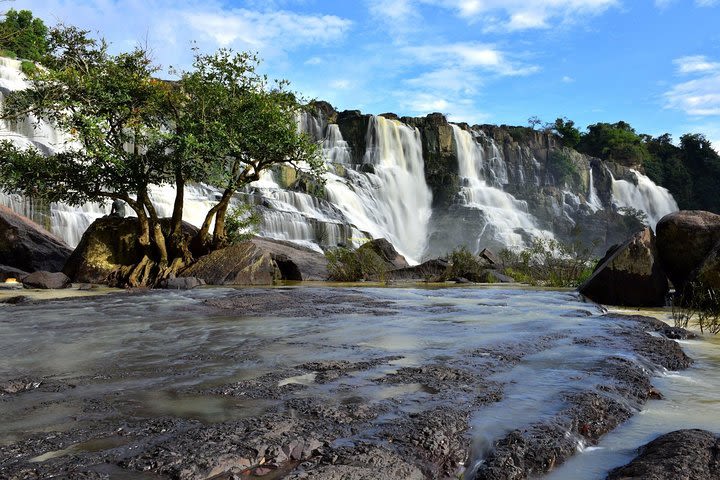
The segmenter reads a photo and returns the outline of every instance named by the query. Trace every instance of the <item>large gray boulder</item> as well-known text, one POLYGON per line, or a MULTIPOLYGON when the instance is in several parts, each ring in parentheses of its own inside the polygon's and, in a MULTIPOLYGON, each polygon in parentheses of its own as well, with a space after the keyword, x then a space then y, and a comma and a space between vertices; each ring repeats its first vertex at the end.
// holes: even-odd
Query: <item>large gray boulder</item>
POLYGON ((669 279, 671 280, 677 291, 682 291, 694 272, 699 269, 709 255, 720 241, 720 216, 706 211, 679 211, 667 215, 660 220, 656 226, 658 258, 669 279))
POLYGON ((579 292, 595 302, 612 305, 633 306, 663 306, 669 289, 667 279, 656 257, 655 237, 651 229, 647 228, 636 234, 622 245, 611 247, 604 258, 599 262, 590 278, 579 287, 579 292))
POLYGON ((181 273, 182 277, 197 277, 212 285, 270 285, 279 280, 291 280, 300 281, 323 280, 327 278, 327 261, 324 255, 316 251, 287 242, 256 237, 248 241, 212 252, 202 257, 194 264, 181 273))
POLYGON ((607 480, 717 480, 720 476, 720 459, 717 454, 720 449, 720 441, 716 435, 707 431, 695 429, 675 431, 661 436, 640 448, 639 455, 627 465, 615 469, 607 476, 607 480))
POLYGON ((5 207, 0 207, 0 264, 28 272, 40 270, 49 271, 60 271, 72 251, 70 247, 41 227, 30 220, 17 214, 5 207))

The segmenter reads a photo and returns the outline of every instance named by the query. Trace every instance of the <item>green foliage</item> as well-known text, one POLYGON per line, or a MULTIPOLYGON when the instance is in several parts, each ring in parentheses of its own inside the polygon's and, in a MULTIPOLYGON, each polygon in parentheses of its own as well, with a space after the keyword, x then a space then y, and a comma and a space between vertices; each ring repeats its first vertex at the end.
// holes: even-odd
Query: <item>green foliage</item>
POLYGON ((387 273, 388 267, 381 257, 371 249, 367 248, 354 250, 342 247, 339 247, 334 249, 327 251, 325 255, 328 260, 328 265, 329 279, 337 281, 384 280, 387 273))
POLYGON ((240 243, 249 239, 257 233, 257 229, 261 221, 261 218, 252 205, 245 203, 241 203, 235 205, 229 209, 225 222, 225 226, 229 243, 234 244, 240 243))
POLYGON ((35 63, 31 61, 22 61, 21 64, 21 70, 26 76, 30 77, 36 73, 37 71, 37 67, 35 63))
POLYGON ((575 127, 575 123, 573 121, 566 118, 557 118, 551 128, 557 135, 561 137, 564 146, 570 148, 576 148, 580 142, 581 138, 580 130, 575 127))
POLYGON ((448 256, 448 260, 449 264, 447 269, 443 276, 444 280, 455 278, 465 278, 471 281, 480 281, 485 267, 478 256, 474 254, 465 246, 461 246, 451 252, 448 256))
POLYGON ((583 246, 578 243, 565 243, 552 239, 535 238, 527 249, 517 252, 505 249, 499 253, 505 267, 504 273, 523 283, 553 287, 578 287, 592 272, 592 246, 583 246))
POLYGON ((547 165, 548 170, 559 185, 570 181, 573 177, 578 175, 577 167, 572 161, 571 157, 567 152, 560 150, 554 150, 549 154, 547 165))
POLYGON ((32 12, 25 10, 18 11, 11 9, 5 14, 5 18, 0 24, 0 48, 6 51, 14 52, 18 57, 33 61, 41 61, 48 52, 48 30, 43 21, 38 18, 33 18, 32 12))
POLYGON ((17 56, 15 52, 8 50, 4 49, 0 49, 0 56, 3 57, 14 59, 18 57, 17 56))
POLYGON ((640 135, 626 122, 621 121, 613 124, 605 123, 599 123, 588 126, 588 132, 583 135, 577 149, 583 153, 627 166, 640 166, 651 157, 648 150, 640 135))
POLYGON ((645 226, 649 224, 647 213, 645 211, 637 209, 630 207, 622 207, 617 210, 628 220, 627 225, 629 230, 635 230, 638 228, 629 228, 634 227, 645 226))
POLYGON ((720 333, 720 291, 714 288, 705 286, 699 283, 691 283, 680 296, 678 295, 673 303, 673 317, 676 326, 687 328, 690 324, 698 326, 703 333, 706 331, 712 334, 720 333))

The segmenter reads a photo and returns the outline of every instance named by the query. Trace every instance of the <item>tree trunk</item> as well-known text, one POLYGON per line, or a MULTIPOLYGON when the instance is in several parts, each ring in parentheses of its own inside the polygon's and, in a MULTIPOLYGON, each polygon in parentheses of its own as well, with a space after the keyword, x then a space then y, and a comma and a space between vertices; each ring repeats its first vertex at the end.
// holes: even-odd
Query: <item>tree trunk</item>
POLYGON ((215 224, 213 238, 213 247, 217 249, 225 246, 227 239, 225 228, 225 222, 226 216, 234 190, 228 196, 224 195, 219 204, 219 208, 216 214, 215 224))
MULTIPOLYGON (((209 232, 211 223, 218 212, 222 209, 226 210, 231 198, 235 191, 234 189, 228 188, 224 192, 219 202, 209 210, 198 234, 200 245, 205 249, 209 249, 211 246, 210 236, 209 232)), ((222 220, 224 226, 224 216, 222 220)))

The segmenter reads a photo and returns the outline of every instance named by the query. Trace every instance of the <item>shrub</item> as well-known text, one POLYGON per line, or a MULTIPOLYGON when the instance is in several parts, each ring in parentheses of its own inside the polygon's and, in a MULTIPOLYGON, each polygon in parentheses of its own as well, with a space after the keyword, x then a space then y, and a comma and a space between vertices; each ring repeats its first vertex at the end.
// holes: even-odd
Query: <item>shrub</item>
POLYGON ((17 58, 17 56, 15 52, 5 49, 0 49, 0 55, 1 57, 5 57, 15 59, 17 58))
POLYGON ((343 281, 376 280, 384 281, 387 273, 388 267, 381 257, 375 252, 369 248, 354 250, 343 247, 339 247, 328 251, 325 254, 328 261, 328 269, 330 280, 343 281))
POLYGON ((676 326, 686 328, 691 324, 698 326, 703 333, 706 331, 712 334, 720 333, 720 291, 714 288, 703 285, 699 283, 691 283, 681 295, 677 295, 673 302, 673 306, 672 315, 676 326))
POLYGON ((569 181, 578 174, 577 169, 570 156, 565 151, 555 150, 549 155, 547 165, 548 171, 552 174, 557 184, 562 184, 569 181))
POLYGON ((479 281, 484 270, 484 266, 479 257, 471 252, 467 247, 463 246, 452 251, 448 257, 449 264, 444 276, 444 280, 462 277, 472 281, 479 281))
POLYGON ((247 240, 255 234, 260 223, 261 218, 251 205, 245 203, 241 203, 230 208, 225 219, 225 229, 228 241, 232 244, 240 243, 247 240))
POLYGON ((35 63, 31 61, 26 61, 26 60, 21 62, 21 70, 26 76, 30 77, 37 71, 37 67, 35 63))
POLYGON ((552 239, 535 238, 527 249, 517 252, 505 249, 499 253, 505 267, 504 273, 520 282, 535 285, 554 287, 577 287, 592 274, 592 246, 583 246, 577 242, 573 243, 565 243, 552 239))

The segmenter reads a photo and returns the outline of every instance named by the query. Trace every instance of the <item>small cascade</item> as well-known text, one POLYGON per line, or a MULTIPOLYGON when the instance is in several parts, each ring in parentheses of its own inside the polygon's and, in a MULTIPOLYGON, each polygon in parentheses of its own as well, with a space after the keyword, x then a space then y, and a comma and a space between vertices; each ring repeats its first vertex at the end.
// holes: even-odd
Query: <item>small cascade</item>
POLYGON ((680 209, 672 196, 666 188, 658 186, 646 176, 635 170, 631 169, 637 180, 637 185, 627 180, 617 180, 612 176, 612 187, 613 201, 616 206, 622 208, 631 208, 645 212, 649 225, 654 229, 657 223, 662 217, 680 209))
MULTIPOLYGON (((458 153, 458 168, 464 184, 460 193, 464 206, 482 211, 486 222, 478 238, 468 240, 475 242, 477 249, 497 244, 518 248, 524 246, 526 237, 537 237, 552 238, 552 233, 538 228, 535 219, 528 213, 526 202, 521 201, 499 188, 489 185, 484 177, 485 165, 485 151, 472 134, 452 124, 453 131, 458 153)), ((492 149, 494 154, 500 153, 496 147, 492 149)), ((504 162, 495 161, 495 165, 504 165, 504 162)))
POLYGON ((588 206, 589 205, 593 211, 597 211, 603 209, 602 203, 596 192, 593 176, 593 170, 590 165, 588 172, 589 178, 588 206))

